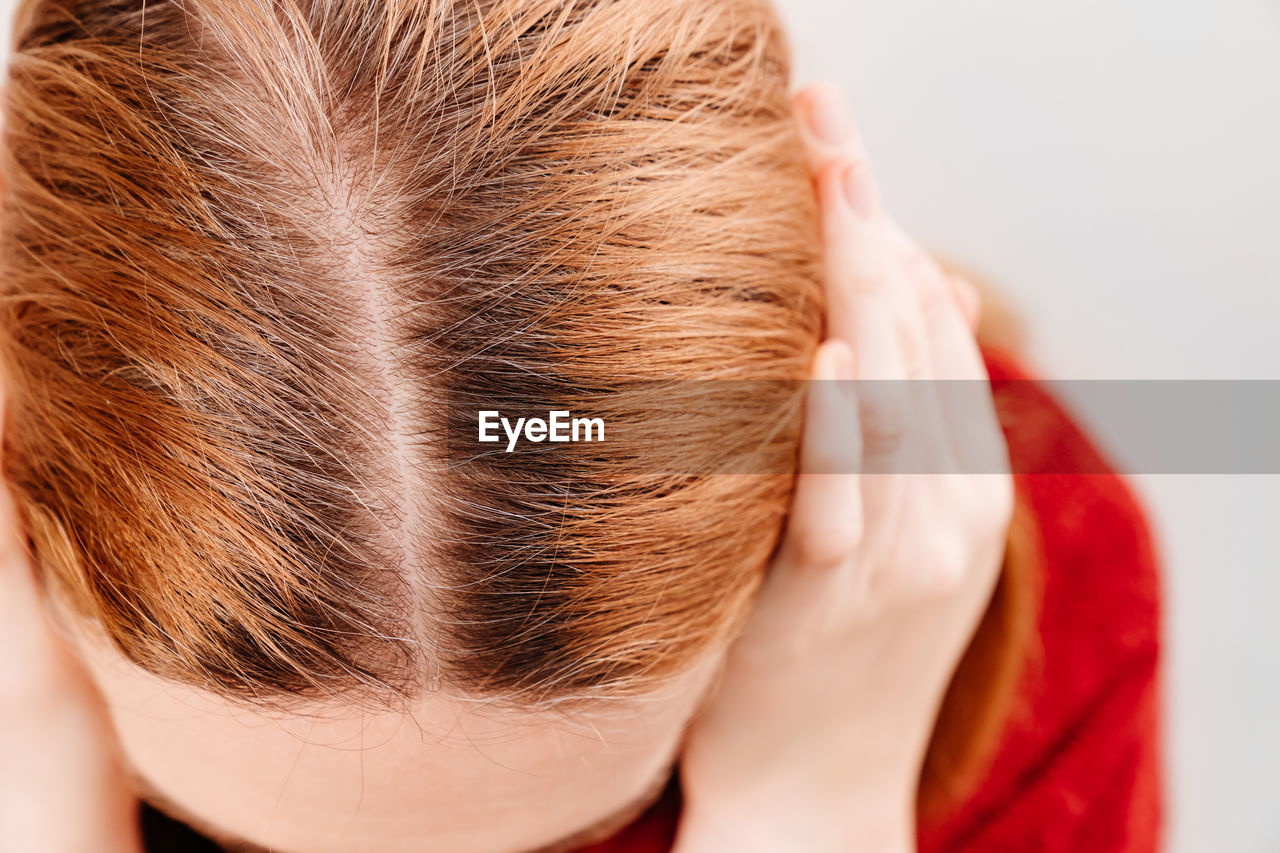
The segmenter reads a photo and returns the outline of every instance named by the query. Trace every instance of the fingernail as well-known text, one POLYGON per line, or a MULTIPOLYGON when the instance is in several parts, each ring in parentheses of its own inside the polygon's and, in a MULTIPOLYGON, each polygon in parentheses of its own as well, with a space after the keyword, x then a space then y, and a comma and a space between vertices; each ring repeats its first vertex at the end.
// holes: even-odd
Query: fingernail
POLYGON ((862 218, 870 218, 874 211, 874 188, 871 183, 869 171, 865 166, 851 164, 845 167, 843 178, 843 188, 847 202, 855 214, 862 218))
POLYGON ((838 144, 846 140, 852 133, 853 125, 851 116, 840 99, 829 88, 815 90, 807 99, 806 115, 810 131, 820 141, 830 144, 838 144))

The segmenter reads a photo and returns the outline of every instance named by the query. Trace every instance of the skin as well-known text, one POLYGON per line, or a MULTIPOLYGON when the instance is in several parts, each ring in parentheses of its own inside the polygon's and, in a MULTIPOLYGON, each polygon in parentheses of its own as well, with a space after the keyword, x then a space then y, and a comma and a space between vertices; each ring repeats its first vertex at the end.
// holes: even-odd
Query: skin
MULTIPOLYGON (((198 823, 290 853, 418 850, 517 851, 535 848, 630 812, 664 777, 678 752, 687 803, 676 845, 680 851, 914 850, 912 807, 922 757, 946 685, 992 591, 1013 500, 1008 473, 929 475, 835 473, 894 463, 894 454, 914 450, 949 470, 964 471, 968 452, 1004 453, 993 411, 982 410, 961 448, 940 431, 916 437, 904 428, 912 419, 892 394, 864 400, 847 391, 811 394, 799 475, 787 531, 750 624, 728 653, 716 651, 657 696, 598 710, 562 714, 504 711, 436 696, 403 713, 365 713, 345 707, 319 706, 274 714, 237 707, 201 691, 162 682, 114 658, 81 632, 71 648, 50 625, 5 490, 0 493, 0 837, 21 850, 139 852, 132 791, 141 783, 198 823)), ((977 302, 968 286, 949 278, 884 215, 847 111, 837 92, 821 85, 800 93, 797 103, 822 214, 829 339, 817 353, 812 376, 819 379, 986 378, 971 330, 977 302)), ((946 401, 913 399, 931 424, 947 422, 946 401)))
POLYGON ((540 848, 603 823, 634 802, 646 799, 668 777, 685 723, 693 713, 711 673, 706 666, 689 672, 649 700, 586 712, 533 712, 492 708, 436 694, 418 701, 407 711, 368 712, 334 703, 273 713, 237 705, 194 688, 164 682, 93 647, 87 658, 93 678, 102 690, 115 732, 132 772, 166 809, 217 835, 280 851, 420 851, 426 838, 437 849, 456 851, 520 851, 540 848))
MULTIPOLYGON (((810 393, 801 464, 787 529, 751 622, 730 652, 723 681, 691 732, 680 768, 689 796, 677 848, 680 853, 711 851, 914 851, 914 803, 922 762, 947 684, 992 595, 1014 503, 1007 453, 990 396, 957 412, 935 382, 919 382, 911 395, 835 393, 810 393), (955 473, 897 474, 906 458, 927 461, 924 470, 955 473), (932 427, 963 424, 963 435, 932 427)), ((971 287, 950 279, 886 217, 843 98, 829 86, 802 91, 798 105, 821 210, 830 339, 818 349, 814 379, 985 381, 985 369, 972 332, 977 306, 971 287)))

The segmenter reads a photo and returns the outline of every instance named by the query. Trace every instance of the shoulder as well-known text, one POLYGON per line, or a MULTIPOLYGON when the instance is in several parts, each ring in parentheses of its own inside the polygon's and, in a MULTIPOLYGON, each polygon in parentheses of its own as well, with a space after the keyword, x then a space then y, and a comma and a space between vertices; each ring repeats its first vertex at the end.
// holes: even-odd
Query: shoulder
POLYGON ((986 353, 1020 499, 1031 517, 1040 571, 1040 625, 1044 642, 1061 656, 1105 669, 1133 656, 1148 657, 1159 650, 1160 622, 1158 560, 1145 512, 1130 486, 1049 391, 1012 358, 998 352, 986 353))
POLYGON ((988 365, 1010 451, 1020 503, 1029 519, 1036 561, 1036 638, 1023 663, 1015 702, 986 780, 959 810, 933 826, 922 828, 921 849, 947 851, 1005 849, 1136 851, 1155 849, 1159 829, 1158 680, 1161 626, 1157 559, 1145 513, 1129 486, 1047 389, 1005 353, 987 352, 988 365))

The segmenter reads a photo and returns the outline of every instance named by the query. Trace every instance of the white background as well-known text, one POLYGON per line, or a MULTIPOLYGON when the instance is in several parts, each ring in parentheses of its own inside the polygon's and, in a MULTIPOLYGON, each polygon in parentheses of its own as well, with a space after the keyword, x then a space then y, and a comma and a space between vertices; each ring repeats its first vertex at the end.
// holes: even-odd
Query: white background
MULTIPOLYGON (((997 283, 1029 326, 1032 360, 1043 374, 1062 378, 1280 378, 1280 2, 1263 0, 778 0, 791 29, 800 79, 834 79, 849 92, 890 207, 921 241, 997 283)), ((1277 853, 1280 848, 1280 685, 1275 678, 1280 642, 1280 552, 1276 535, 1280 477, 1148 476, 1136 479, 1154 514, 1167 566, 1169 757, 1173 851, 1177 853, 1277 853)))

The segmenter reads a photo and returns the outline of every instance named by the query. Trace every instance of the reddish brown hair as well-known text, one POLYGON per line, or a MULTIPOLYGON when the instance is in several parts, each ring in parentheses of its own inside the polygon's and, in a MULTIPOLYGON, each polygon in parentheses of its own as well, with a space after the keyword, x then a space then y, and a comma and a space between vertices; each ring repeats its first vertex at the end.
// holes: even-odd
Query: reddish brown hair
MULTIPOLYGON (((773 11, 761 0, 527 0, 330 0, 215 0, 142 4, 112 0, 26 0, 20 11, 5 110, 2 353, 12 381, 5 463, 48 580, 133 662, 158 674, 257 701, 354 691, 391 698, 434 687, 531 703, 641 691, 733 633, 747 611, 784 518, 790 477, 661 475, 609 464, 483 464, 449 475, 440 449, 448 400, 533 400, 630 378, 801 379, 821 330, 815 211, 790 110, 787 55, 773 11)), ((800 400, 793 382, 754 402, 753 436, 762 456, 788 468, 799 440, 800 400)), ((1000 669, 982 664, 973 684, 1000 669)))
MULTIPOLYGON (((540 400, 622 377, 801 378, 820 327, 812 206, 790 116, 782 41, 765 5, 741 0, 622 2, 215 2, 149 5, 43 0, 24 6, 8 99, 4 262, 10 288, 5 354, 15 378, 11 472, 28 514, 42 564, 133 661, 157 673, 252 697, 371 686, 413 691, 423 672, 460 691, 544 698, 615 691, 666 675, 730 630, 748 604, 784 514, 786 478, 667 477, 492 464, 442 482, 442 414, 451 399, 540 400)), ((758 431, 782 455, 795 451, 798 402, 782 385, 758 431)))

